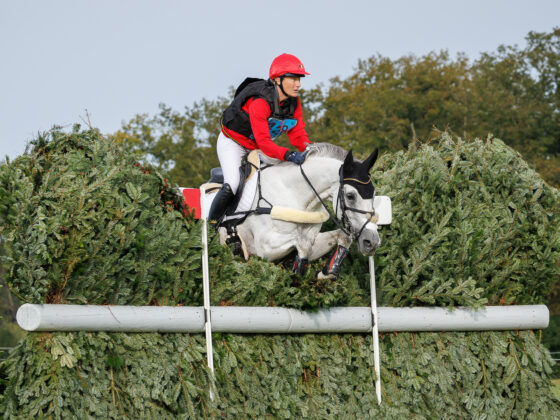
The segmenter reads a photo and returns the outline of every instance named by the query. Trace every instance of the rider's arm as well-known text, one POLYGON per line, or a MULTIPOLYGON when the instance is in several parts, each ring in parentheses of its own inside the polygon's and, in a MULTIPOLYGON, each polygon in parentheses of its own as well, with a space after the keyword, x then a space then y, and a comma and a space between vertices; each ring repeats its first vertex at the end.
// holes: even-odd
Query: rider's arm
POLYGON ((252 131, 256 142, 259 149, 268 156, 276 159, 284 160, 284 156, 289 149, 275 144, 271 139, 268 124, 268 118, 271 113, 270 107, 264 99, 260 98, 256 98, 250 102, 246 108, 249 114, 252 131))
POLYGON ((288 132, 289 142, 294 146, 300 151, 304 150, 307 144, 311 144, 312 143, 308 138, 302 116, 302 109, 300 101, 298 97, 298 104, 294 113, 294 117, 297 121, 296 125, 293 129, 288 132))

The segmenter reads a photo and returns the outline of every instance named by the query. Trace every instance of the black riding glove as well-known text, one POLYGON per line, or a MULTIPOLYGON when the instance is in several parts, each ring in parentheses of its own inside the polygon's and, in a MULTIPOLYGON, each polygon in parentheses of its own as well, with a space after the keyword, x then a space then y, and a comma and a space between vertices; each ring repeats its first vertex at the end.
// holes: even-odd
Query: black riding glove
POLYGON ((287 151, 285 155, 284 156, 284 160, 292 162, 296 164, 301 165, 305 160, 307 152, 287 151))

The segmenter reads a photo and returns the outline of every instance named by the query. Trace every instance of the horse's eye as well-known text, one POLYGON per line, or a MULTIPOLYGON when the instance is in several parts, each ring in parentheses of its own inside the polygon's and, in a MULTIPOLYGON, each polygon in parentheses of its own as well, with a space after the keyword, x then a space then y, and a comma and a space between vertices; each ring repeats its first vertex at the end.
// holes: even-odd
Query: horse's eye
POLYGON ((346 193, 346 197, 347 199, 352 201, 355 200, 356 196, 355 193, 351 192, 347 192, 349 193, 346 193))

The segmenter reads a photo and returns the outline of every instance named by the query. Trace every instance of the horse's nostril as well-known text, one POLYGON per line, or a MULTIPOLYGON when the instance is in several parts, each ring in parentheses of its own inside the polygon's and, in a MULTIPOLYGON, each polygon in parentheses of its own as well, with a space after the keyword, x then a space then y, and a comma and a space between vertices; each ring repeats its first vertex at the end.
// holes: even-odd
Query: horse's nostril
POLYGON ((366 239, 367 240, 363 240, 363 246, 368 249, 369 249, 373 246, 372 245, 371 241, 366 239))

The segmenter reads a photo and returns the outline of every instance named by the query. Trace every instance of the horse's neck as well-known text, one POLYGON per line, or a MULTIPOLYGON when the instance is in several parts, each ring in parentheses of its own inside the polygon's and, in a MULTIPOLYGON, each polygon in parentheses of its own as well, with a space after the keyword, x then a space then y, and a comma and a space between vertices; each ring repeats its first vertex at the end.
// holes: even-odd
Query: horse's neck
MULTIPOLYGON (((279 205, 289 205, 292 207, 309 211, 314 211, 321 207, 320 201, 316 198, 316 194, 304 178, 299 167, 294 165, 289 168, 292 170, 286 170, 286 166, 282 165, 277 167, 270 168, 269 179, 270 184, 279 202, 275 200, 279 205)), ((303 170, 315 190, 319 195, 323 201, 333 198, 334 191, 338 190, 339 178, 339 170, 342 162, 332 158, 320 157, 311 157, 303 165, 303 170)))
MULTIPOLYGON (((339 176, 339 170, 342 162, 332 158, 315 158, 309 160, 309 165, 304 165, 304 169, 309 180, 323 201, 327 199, 332 199, 334 195, 334 191, 337 191, 340 179, 339 176)), ((321 205, 317 199, 315 194, 312 190, 311 198, 312 197, 311 207, 320 207, 321 205)), ((304 181, 308 191, 312 188, 304 181)))

